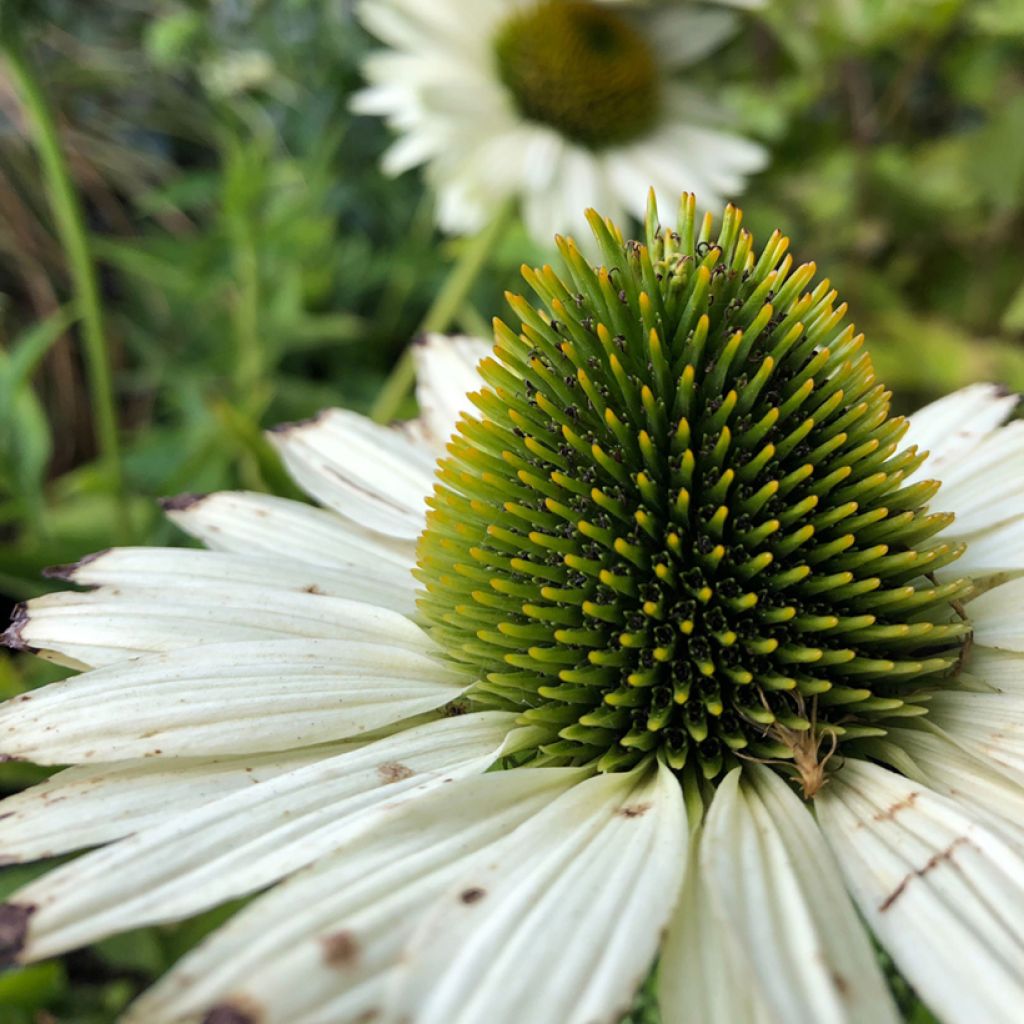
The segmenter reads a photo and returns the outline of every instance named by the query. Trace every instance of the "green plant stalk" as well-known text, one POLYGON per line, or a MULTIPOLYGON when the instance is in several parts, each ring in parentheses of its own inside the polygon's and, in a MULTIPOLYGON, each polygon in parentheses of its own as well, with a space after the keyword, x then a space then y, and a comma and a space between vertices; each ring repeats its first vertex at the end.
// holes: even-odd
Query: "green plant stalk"
POLYGON ((96 267, 92 255, 82 207, 72 181, 67 161, 61 147, 53 114, 36 74, 15 30, 12 28, 0 35, 0 53, 5 58, 38 153, 58 235, 65 253, 80 317, 90 399, 97 442, 112 488, 124 510, 124 492, 111 368, 96 267))
MULTIPOLYGON (((490 223, 474 238, 465 245, 438 294, 420 324, 416 334, 445 331, 458 315, 474 283, 511 223, 515 210, 515 202, 509 201, 499 209, 490 223)), ((371 408, 370 415, 379 424, 392 420, 414 384, 415 374, 412 347, 407 347, 393 368, 371 408)))

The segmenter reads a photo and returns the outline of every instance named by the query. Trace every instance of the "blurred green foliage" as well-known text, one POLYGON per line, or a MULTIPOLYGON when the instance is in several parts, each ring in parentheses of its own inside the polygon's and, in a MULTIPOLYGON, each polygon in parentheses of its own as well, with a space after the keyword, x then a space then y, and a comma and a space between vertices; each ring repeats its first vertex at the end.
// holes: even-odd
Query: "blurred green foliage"
MULTIPOLYGON (((465 243, 436 236, 429 197, 417 175, 385 179, 376 166, 388 137, 379 123, 347 113, 347 98, 359 83, 358 62, 372 44, 355 24, 348 0, 153 0, 0 2, 0 34, 17 18, 54 110, 99 260, 125 453, 129 522, 119 517, 111 480, 97 461, 69 278, 16 95, 0 77, 0 591, 10 603, 43 592, 42 568, 119 542, 176 543, 151 499, 177 491, 243 487, 293 493, 260 428, 336 403, 366 410, 465 243)), ((773 0, 699 73, 733 111, 739 126, 771 147, 774 161, 742 198, 748 224, 763 239, 777 225, 792 236, 797 258, 814 258, 843 295, 904 411, 974 379, 996 379, 1024 389, 1024 4, 1012 0, 773 0)), ((227 912, 218 911, 193 923, 135 933, 54 962, 0 975, 0 1024, 100 1024, 227 912)), ((478 281, 455 326, 478 333, 502 307, 501 292, 516 283, 518 263, 547 258, 514 229, 478 281)), ((45 663, 2 657, 0 697, 56 678, 45 663)), ((3 765, 0 789, 13 791, 44 776, 41 769, 3 765)), ((908 1021, 927 1024, 931 1016, 894 982, 908 1021)), ((0 872, 2 893, 16 888, 35 867, 0 872)), ((630 1020, 652 1021, 648 991, 630 1020)))

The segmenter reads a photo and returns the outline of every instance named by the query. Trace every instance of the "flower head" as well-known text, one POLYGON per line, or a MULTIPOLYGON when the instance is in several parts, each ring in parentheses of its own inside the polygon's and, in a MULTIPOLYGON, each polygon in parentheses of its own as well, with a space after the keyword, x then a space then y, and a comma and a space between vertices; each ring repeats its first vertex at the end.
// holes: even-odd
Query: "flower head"
POLYGON ((385 158, 385 169, 395 173, 423 163, 438 194, 441 226, 456 232, 476 231, 509 199, 519 199, 526 223, 538 241, 546 245, 554 232, 585 228, 578 215, 587 204, 599 205, 614 218, 625 212, 643 215, 637 201, 649 179, 665 197, 689 187, 710 205, 741 189, 747 175, 762 168, 765 154, 759 146, 715 127, 722 116, 699 92, 673 75, 705 57, 733 33, 737 17, 734 12, 688 4, 662 8, 600 0, 490 0, 467 8, 458 0, 442 0, 425 8, 408 0, 364 0, 360 10, 364 24, 390 48, 370 56, 365 71, 371 85, 355 97, 356 110, 385 116, 400 136, 385 158))
POLYGON ((894 417, 844 307, 811 265, 795 267, 777 234, 759 251, 730 207, 717 231, 686 196, 676 227, 663 227, 652 204, 643 243, 625 241, 610 221, 591 216, 603 259, 596 267, 562 241, 563 268, 525 271, 540 306, 512 297, 518 330, 499 324, 493 354, 472 340, 434 338, 420 348, 422 421, 389 429, 337 410, 273 433, 292 475, 325 509, 252 494, 189 496, 168 502, 169 515, 215 550, 124 549, 106 552, 56 573, 92 591, 45 596, 20 609, 5 639, 86 671, 0 708, 0 753, 70 767, 0 808, 0 855, 15 861, 101 846, 25 887, 0 908, 0 947, 16 963, 55 954, 128 927, 171 920, 273 885, 190 955, 127 1013, 134 1022, 349 1022, 615 1024, 655 959, 664 1022, 897 1021, 868 929, 943 1022, 1011 1021, 1024 995, 1024 632, 1024 437, 1014 396, 977 384, 904 419, 894 417))

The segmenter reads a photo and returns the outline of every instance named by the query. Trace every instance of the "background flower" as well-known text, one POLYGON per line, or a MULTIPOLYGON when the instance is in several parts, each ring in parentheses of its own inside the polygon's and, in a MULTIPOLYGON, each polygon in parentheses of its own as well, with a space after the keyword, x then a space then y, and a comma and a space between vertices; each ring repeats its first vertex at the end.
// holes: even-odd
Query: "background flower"
POLYGON ((366 0, 359 8, 363 23, 390 48, 371 55, 364 68, 371 85, 352 100, 356 111, 384 116, 399 137, 383 158, 384 169, 395 174, 426 162, 428 179, 437 193, 439 223, 445 230, 461 233, 477 231, 510 199, 519 201, 525 223, 542 246, 557 232, 586 232, 581 210, 596 205, 618 220, 624 212, 642 216, 641 196, 649 186, 666 200, 685 189, 695 191, 703 204, 715 205, 742 192, 747 175, 765 166, 765 149, 721 127, 725 113, 682 74, 694 64, 706 60, 737 29, 736 15, 718 7, 686 3, 660 7, 593 0, 492 1, 468 5, 458 0, 443 0, 427 9, 409 0, 366 0))

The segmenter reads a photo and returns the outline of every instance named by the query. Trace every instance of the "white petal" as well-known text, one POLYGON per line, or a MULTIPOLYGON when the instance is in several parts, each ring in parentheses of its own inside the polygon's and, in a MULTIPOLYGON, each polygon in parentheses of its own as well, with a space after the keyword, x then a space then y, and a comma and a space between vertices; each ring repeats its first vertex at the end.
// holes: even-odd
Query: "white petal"
POLYGON ((1024 652, 1024 578, 1019 578, 990 589, 969 604, 969 616, 974 629, 974 642, 980 645, 1006 651, 1024 652))
POLYGON ((426 496, 433 486, 433 459, 431 455, 396 432, 346 410, 331 409, 308 422, 283 426, 269 435, 297 483, 313 497, 364 527, 382 534, 408 540, 416 538, 422 530, 426 496))
POLYGON ((350 600, 303 592, 277 591, 249 584, 197 583, 196 587, 171 590, 106 586, 89 593, 59 592, 34 599, 19 609, 5 639, 10 646, 46 652, 55 660, 73 667, 110 666, 131 657, 217 643, 293 638, 329 638, 388 643, 407 650, 427 651, 434 648, 424 633, 405 616, 381 607, 350 600))
POLYGON ((943 467, 938 473, 943 485, 934 504, 957 513, 956 529, 962 534, 971 534, 1024 515, 1024 422, 1015 421, 982 437, 968 451, 960 453, 956 461, 943 467))
POLYGON ((866 762, 849 759, 814 802, 819 822, 865 919, 922 999, 948 1024, 1016 1024, 1024 996, 1024 858, 997 835, 974 820, 966 808, 896 774, 866 762))
POLYGON ((267 885, 330 852, 372 825, 395 799, 414 799, 453 778, 483 771, 495 758, 514 717, 499 712, 438 720, 296 770, 232 794, 84 856, 29 884, 10 899, 16 905, 34 907, 20 961, 50 956, 122 930, 146 924, 174 920, 267 885))
POLYGON ((166 591, 182 588, 194 589, 211 583, 250 586, 257 586, 344 598, 388 608, 406 614, 414 613, 416 584, 410 572, 396 565, 379 561, 372 567, 353 564, 343 568, 323 567, 267 554, 243 554, 176 548, 133 547, 112 549, 89 557, 74 565, 48 571, 48 575, 86 586, 157 588, 166 591))
POLYGON ((668 8, 653 12, 646 27, 651 42, 656 50, 665 69, 675 70, 689 66, 716 50, 735 33, 737 26, 736 16, 729 12, 687 6, 680 8, 668 8))
POLYGON ((232 1002, 260 1008, 261 1020, 294 1023, 317 1021, 340 1023, 379 1012, 404 946, 423 914, 453 885, 470 863, 584 777, 578 769, 538 769, 497 772, 460 780, 418 800, 396 806, 373 828, 246 908, 180 964, 134 1006, 128 1020, 149 1024, 202 1015, 232 1002))
POLYGON ((1004 651, 982 645, 976 642, 971 647, 966 670, 973 676, 999 691, 1016 693, 1024 695, 1024 652, 1004 651))
POLYGON ((406 951, 384 1022, 413 1019, 419 1024, 522 1024, 614 1024, 626 1010, 649 968, 682 880, 686 846, 686 821, 681 788, 669 769, 662 767, 639 778, 636 774, 601 776, 578 785, 513 834, 506 843, 462 879, 421 926, 406 951))
POLYGON ((983 383, 971 385, 946 396, 914 413, 909 419, 910 426, 903 443, 931 453, 924 466, 919 472, 924 476, 945 479, 944 471, 953 466, 982 439, 998 428, 1012 414, 1019 398, 997 385, 983 383))
POLYGON ((185 531, 213 549, 251 555, 270 554, 316 566, 346 567, 354 565, 373 570, 378 568, 391 579, 396 569, 410 570, 415 562, 415 547, 413 543, 380 536, 334 514, 302 503, 268 495, 246 492, 219 492, 203 496, 184 496, 169 500, 163 504, 170 519, 185 531))
POLYGON ((960 691, 936 693, 929 702, 928 720, 943 729, 951 738, 971 752, 994 764, 1020 782, 1024 782, 1024 693, 979 693, 960 691))
POLYGON ((946 737, 925 729, 895 728, 889 727, 887 739, 911 758, 917 771, 916 778, 943 795, 966 804, 987 824, 1024 847, 1024 786, 1013 781, 984 759, 968 753, 946 737))
POLYGON ((112 761, 161 755, 171 757, 240 754, 295 748, 358 735, 436 708, 459 696, 467 680, 425 654, 382 643, 322 640, 286 640, 217 644, 133 660, 53 684, 12 699, 0 706, 0 753, 45 764, 112 761))
POLYGON ((479 390, 484 385, 477 368, 481 360, 490 354, 492 345, 477 338, 431 334, 418 341, 413 347, 416 369, 418 402, 430 436, 438 451, 442 451, 462 412, 471 412, 473 408, 467 397, 468 393, 479 390))
POLYGON ((71 767, 0 803, 0 864, 45 858, 118 839, 223 796, 304 765, 343 752, 349 744, 334 744, 324 747, 245 757, 207 760, 195 758, 151 758, 71 767))
MULTIPOLYGON (((720 784, 707 815, 699 865, 722 927, 732 931, 747 969, 756 976, 761 996, 779 1019, 796 1024, 848 1024, 891 1021, 898 1024, 899 1018, 874 957, 870 942, 847 895, 837 869, 808 809, 785 782, 769 769, 752 770, 750 781, 740 785, 741 769, 737 769, 720 784)), ((747 973, 734 963, 734 972, 747 973)))
POLYGON ((723 925, 713 909, 707 885, 695 855, 701 834, 695 833, 682 891, 662 949, 658 973, 658 993, 663 1024, 780 1024, 769 1013, 753 977, 742 975, 742 983, 738 983, 736 965, 743 958, 735 937, 723 925))

